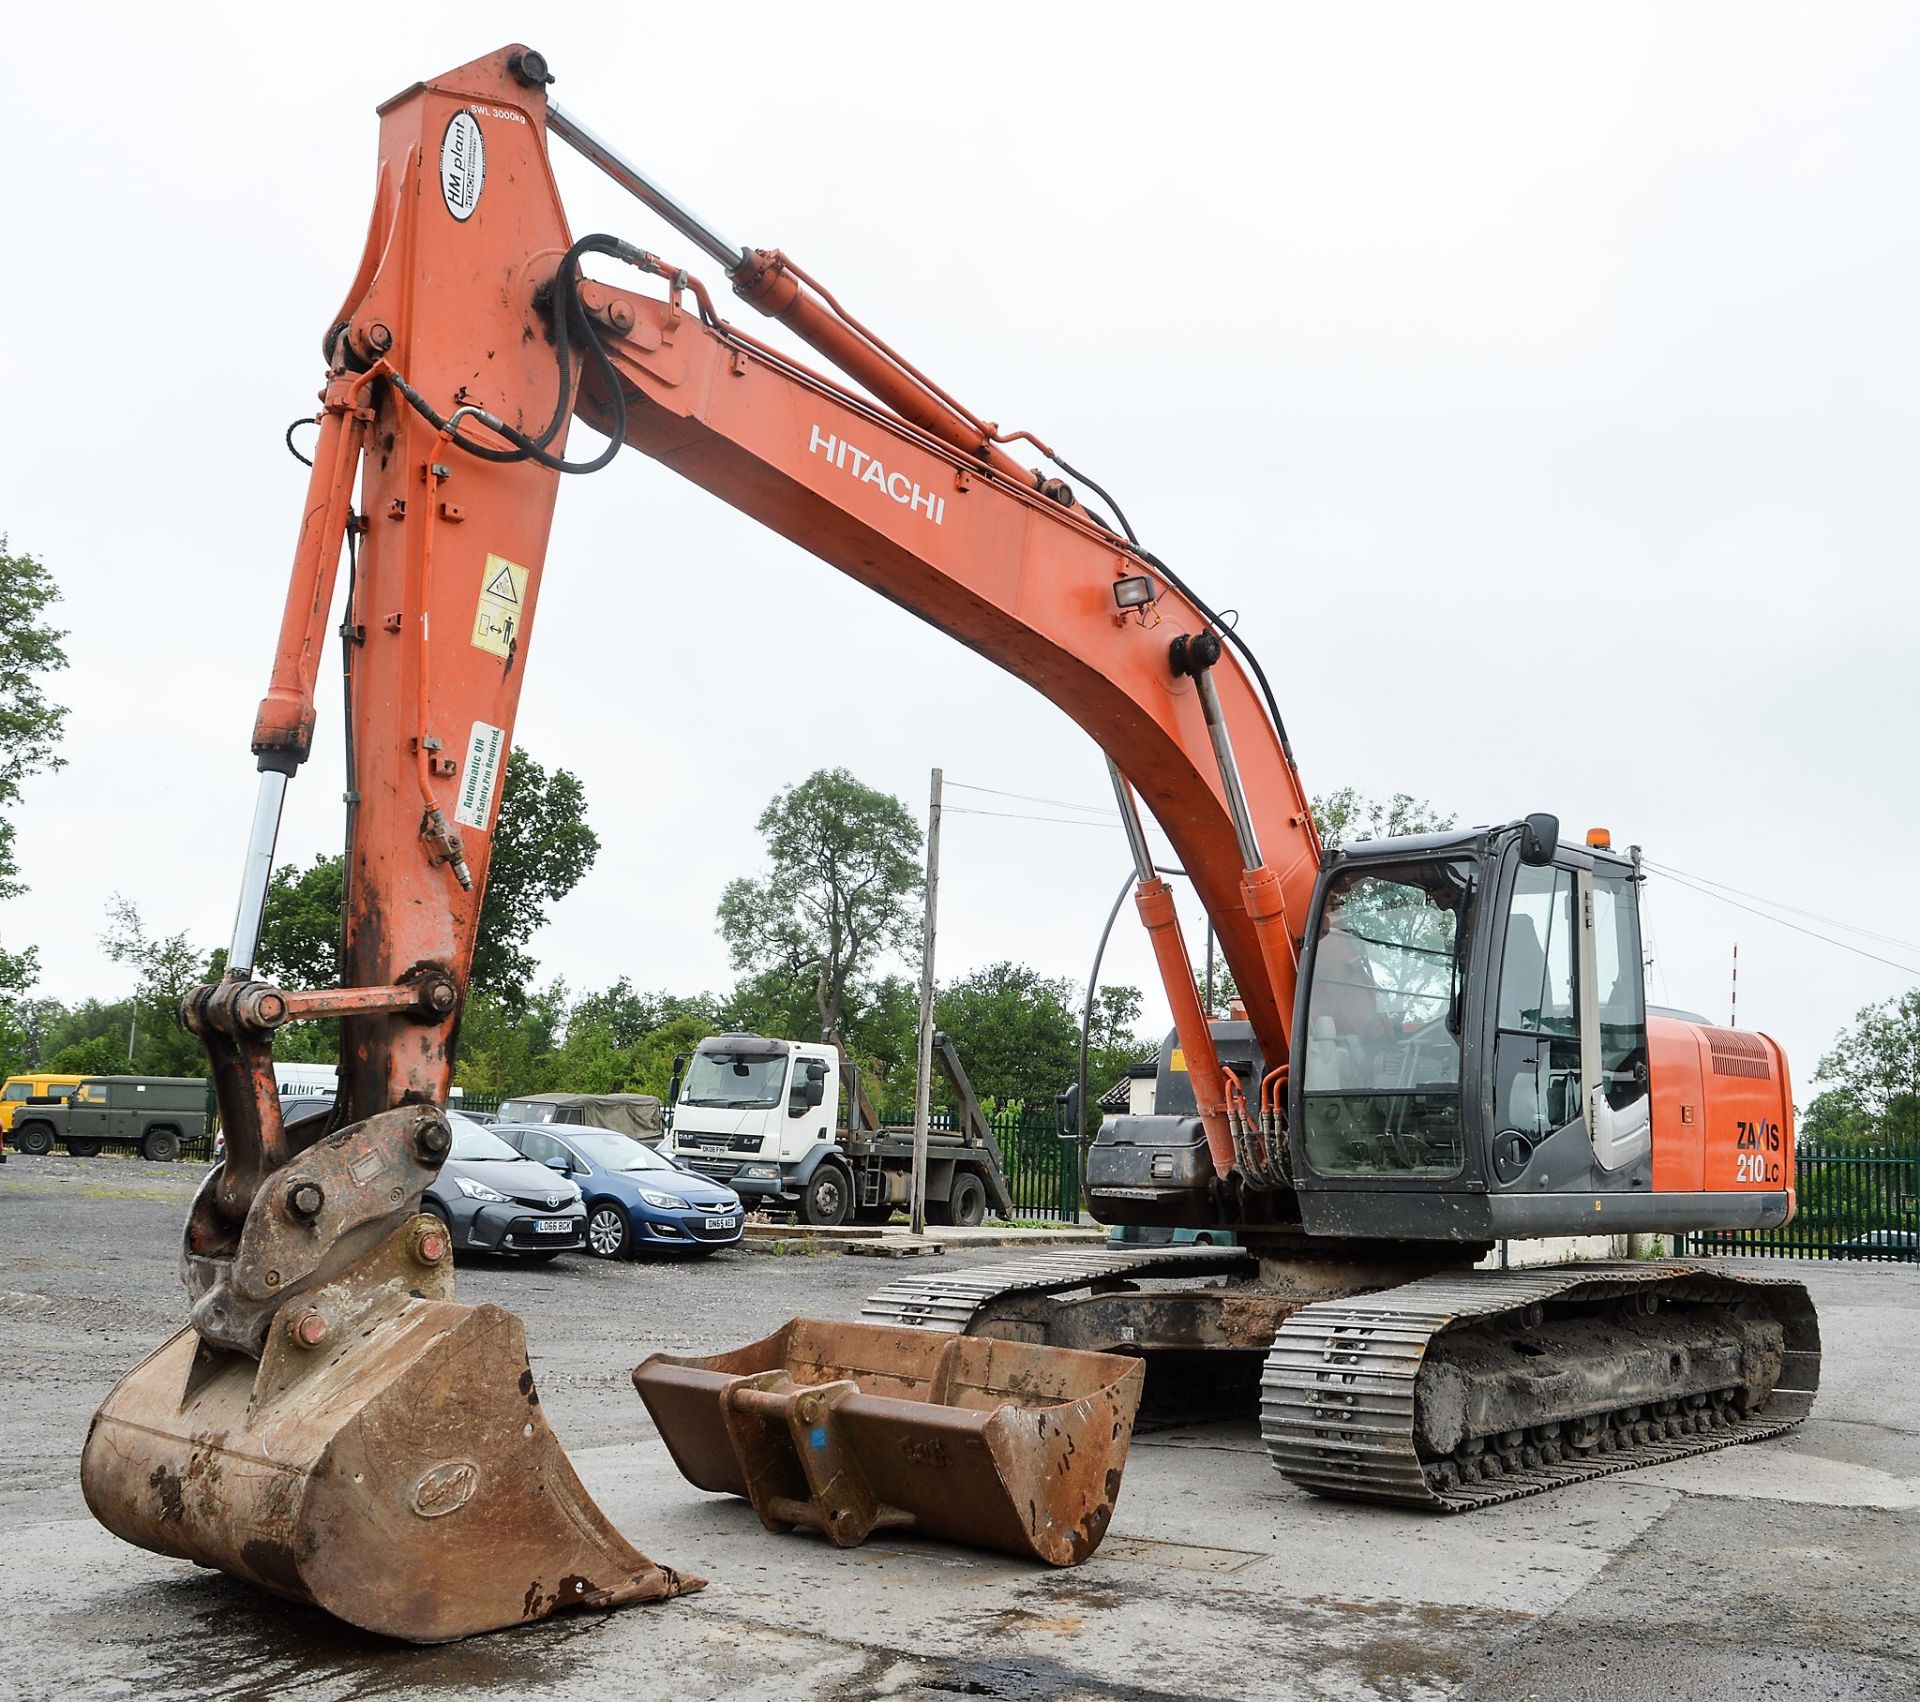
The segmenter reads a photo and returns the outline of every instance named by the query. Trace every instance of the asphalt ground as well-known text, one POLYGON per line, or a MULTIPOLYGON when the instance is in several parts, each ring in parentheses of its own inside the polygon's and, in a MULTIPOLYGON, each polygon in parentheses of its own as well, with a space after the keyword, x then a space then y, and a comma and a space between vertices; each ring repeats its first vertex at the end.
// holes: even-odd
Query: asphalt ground
MULTIPOLYGON (((651 1350, 710 1351, 752 1340, 795 1314, 845 1317, 904 1266, 865 1258, 728 1252, 695 1264, 462 1264, 461 1297, 507 1304, 524 1318, 543 1401, 585 1482, 620 1529, 651 1557, 712 1580, 704 1594, 607 1615, 578 1615, 432 1650, 388 1643, 225 1578, 121 1544, 89 1518, 76 1467, 90 1414, 118 1375, 184 1321, 174 1269, 181 1219, 199 1170, 125 1160, 13 1159, 0 1170, 0 1546, 10 1587, 0 1646, 0 1697, 41 1698, 406 1699, 450 1692, 592 1698, 1165 1697, 1911 1698, 1920 1691, 1920 1377, 1915 1370, 1920 1271, 1905 1267, 1739 1262, 1809 1281, 1821 1313, 1826 1372, 1813 1418, 1790 1436, 1448 1518, 1317 1501, 1269 1469, 1252 1420, 1137 1439, 1109 1538, 1090 1562, 1065 1572, 895 1534, 849 1551, 763 1531, 745 1504, 693 1491, 674 1470, 629 1383, 630 1368, 651 1350)), ((944 1268, 988 1263, 1006 1252, 947 1252, 944 1268)))

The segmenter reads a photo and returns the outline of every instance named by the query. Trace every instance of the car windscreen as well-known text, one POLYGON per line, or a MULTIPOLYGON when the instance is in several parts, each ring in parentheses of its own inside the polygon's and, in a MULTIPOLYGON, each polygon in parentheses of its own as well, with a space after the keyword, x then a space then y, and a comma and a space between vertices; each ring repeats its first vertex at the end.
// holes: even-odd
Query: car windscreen
POLYGON ((470 1123, 456 1117, 448 1119, 452 1130, 451 1158, 468 1160, 495 1160, 520 1161, 523 1156, 484 1126, 470 1123))
POLYGON ((568 1143, 597 1168, 612 1171, 668 1170, 675 1168, 641 1142, 619 1134, 582 1132, 568 1134, 568 1143))
POLYGON ((683 1104, 713 1108, 766 1108, 779 1104, 787 1068, 787 1056, 783 1053, 770 1056, 700 1051, 692 1057, 681 1099, 683 1104))
POLYGON ((554 1119, 558 1106, 552 1102, 528 1100, 508 1100, 501 1105, 498 1114, 502 1121, 521 1124, 546 1124, 554 1119))

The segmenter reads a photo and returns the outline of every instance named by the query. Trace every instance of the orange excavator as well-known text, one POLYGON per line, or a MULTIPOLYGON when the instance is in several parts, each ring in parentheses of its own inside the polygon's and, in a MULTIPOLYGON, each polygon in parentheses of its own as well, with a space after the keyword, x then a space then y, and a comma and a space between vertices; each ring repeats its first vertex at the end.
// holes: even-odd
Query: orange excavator
POLYGON ((893 1283, 851 1324, 798 1319, 773 1339, 708 1361, 651 1359, 634 1373, 675 1459, 696 1484, 749 1496, 771 1527, 812 1526, 837 1543, 900 1524, 1069 1564, 1092 1552, 1111 1515, 1137 1399, 1210 1410, 1258 1400, 1274 1465, 1312 1491, 1452 1511, 1787 1429, 1812 1405, 1820 1342, 1805 1289, 1660 1259, 1477 1270, 1496 1242, 1775 1225, 1793 1211, 1792 1110, 1785 1058, 1772 1041, 1645 1005, 1635 856, 1564 841, 1552 816, 1323 851, 1268 678, 1246 637, 1135 537, 1114 500, 1037 438, 989 423, 896 353, 784 253, 730 243, 551 99, 543 56, 516 45, 405 91, 383 106, 375 204, 361 265, 323 342, 328 380, 274 672, 252 734, 261 783, 226 976, 185 1002, 210 1057, 227 1149, 191 1207, 182 1259, 190 1324, 120 1381, 97 1415, 81 1467, 88 1504, 112 1530, 403 1638, 438 1640, 577 1608, 670 1597, 701 1582, 644 1558, 599 1514, 547 1427, 514 1317, 454 1301, 447 1239, 419 1201, 450 1145, 444 1114, 490 850, 559 484, 636 448, 1016 674, 1079 723, 1105 753, 1173 1020, 1150 1114, 1107 1119, 1086 1151, 1086 1197, 1102 1222, 1207 1232, 1225 1245, 1111 1247, 893 1283), (283 797, 313 743, 315 679, 336 631, 346 678, 347 864, 341 986, 286 991, 252 975, 283 797), (549 166, 551 137, 575 148, 659 215, 744 300, 818 353, 829 373, 743 330, 689 266, 611 236, 570 234, 549 166), (1148 850, 1143 811, 1162 826, 1210 919, 1244 1002, 1244 1018, 1216 1023, 1200 1005, 1171 890, 1148 850), (330 1114, 283 1123, 270 1056, 280 1027, 323 1016, 341 1022, 340 1096, 330 1114), (627 289, 585 275, 586 259, 634 275, 627 289), (605 445, 570 453, 576 414, 605 445))

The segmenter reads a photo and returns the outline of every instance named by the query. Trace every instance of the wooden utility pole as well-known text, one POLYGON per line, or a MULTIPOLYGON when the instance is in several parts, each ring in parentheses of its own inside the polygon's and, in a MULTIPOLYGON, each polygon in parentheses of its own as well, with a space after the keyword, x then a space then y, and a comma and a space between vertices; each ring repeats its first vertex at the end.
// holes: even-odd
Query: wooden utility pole
POLYGON ((934 980, 939 844, 942 803, 942 770, 936 767, 931 774, 923 943, 923 963, 920 1001, 911 1195, 911 1231, 916 1236, 924 1234, 931 1068, 932 1064, 934 980))

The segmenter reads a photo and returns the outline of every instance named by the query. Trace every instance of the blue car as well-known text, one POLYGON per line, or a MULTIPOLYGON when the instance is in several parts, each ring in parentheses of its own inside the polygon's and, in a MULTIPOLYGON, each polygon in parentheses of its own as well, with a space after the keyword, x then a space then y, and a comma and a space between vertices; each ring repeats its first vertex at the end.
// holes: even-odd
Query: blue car
POLYGON ((572 1179, 584 1197, 587 1216, 586 1251, 604 1260, 632 1257, 643 1249, 671 1251, 702 1258, 742 1240, 744 1214, 739 1196, 726 1186, 677 1167, 634 1138, 616 1132, 580 1127, 497 1124, 489 1131, 526 1156, 572 1179))

